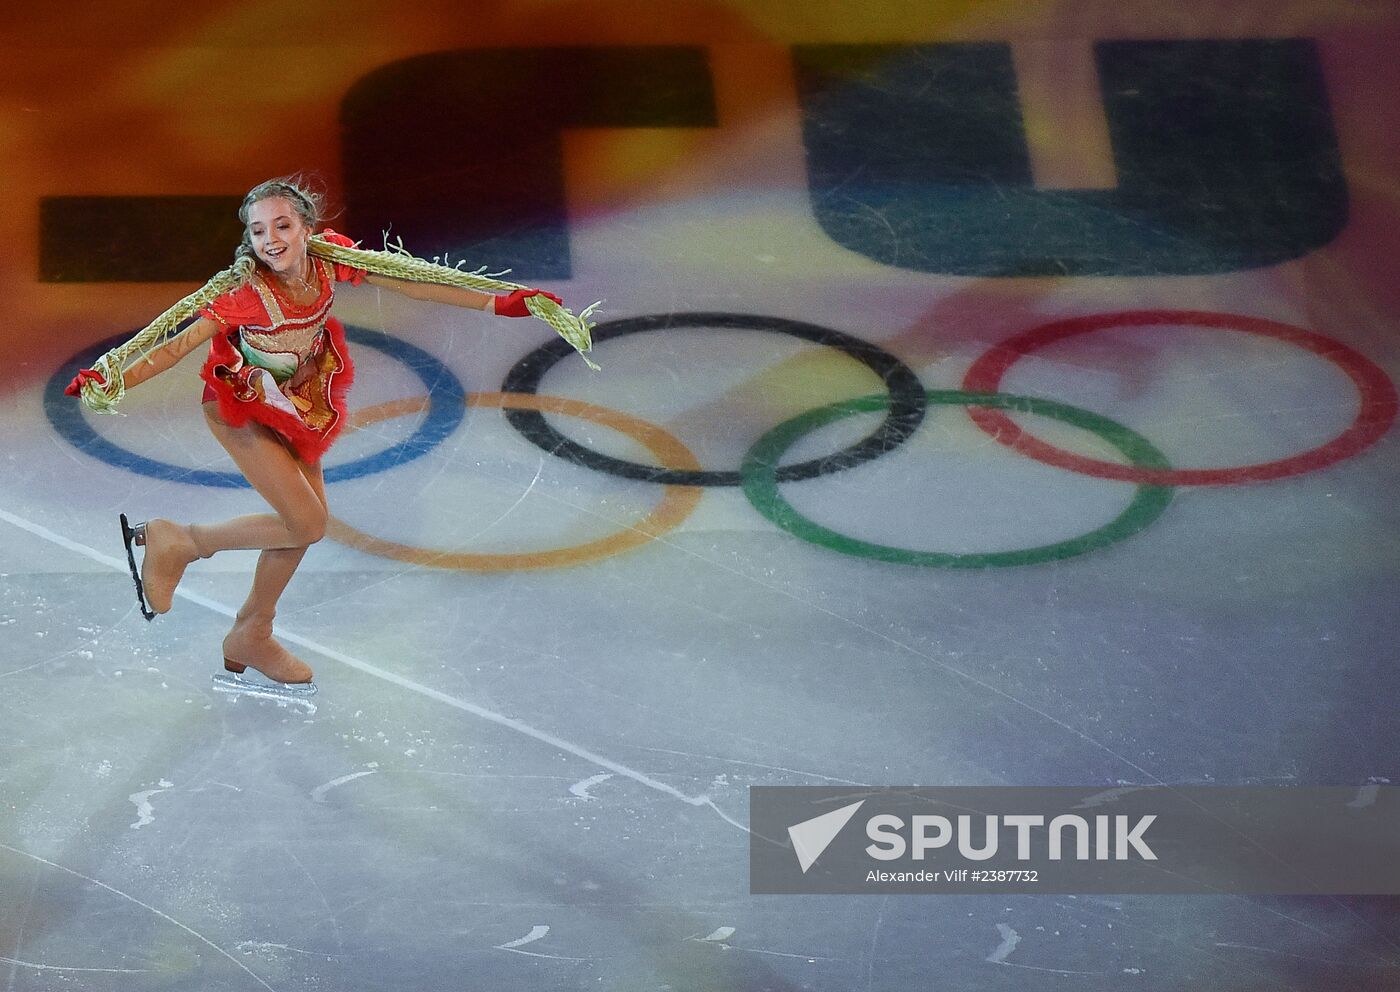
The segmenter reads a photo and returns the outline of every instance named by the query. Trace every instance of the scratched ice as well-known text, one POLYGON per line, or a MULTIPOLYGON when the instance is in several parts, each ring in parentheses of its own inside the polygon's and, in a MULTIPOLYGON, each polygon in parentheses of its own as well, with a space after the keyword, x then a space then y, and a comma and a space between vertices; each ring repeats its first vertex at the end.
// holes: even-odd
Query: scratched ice
MULTIPOLYGON (((1177 488, 1159 518, 1079 555, 969 570, 910 563, 901 553, 1004 554, 1074 540, 1125 513, 1139 487, 1033 460, 990 438, 957 403, 933 406, 892 451, 777 488, 791 510, 837 536, 824 544, 783 530, 737 487, 669 488, 570 461, 525 439, 500 409, 482 402, 425 449, 328 486, 331 536, 311 549, 279 606, 278 636, 316 670, 316 710, 213 691, 222 637, 247 593, 257 556, 234 551, 191 566, 172 611, 147 624, 136 611, 115 516, 213 520, 262 509, 251 492, 147 475, 103 449, 74 447, 45 413, 44 384, 69 353, 170 304, 174 283, 38 283, 34 219, 79 194, 225 195, 230 176, 199 174, 186 147, 226 150, 220 115, 304 114, 252 85, 233 14, 197 46, 219 109, 188 119, 190 49, 143 37, 121 46, 120 124, 157 120, 170 174, 200 176, 196 189, 166 188, 148 175, 101 177, 129 148, 61 152, 104 120, 35 93, 13 100, 26 159, 7 174, 45 178, 16 202, 8 245, 24 266, 11 299, 27 336, 4 378, 0 446, 0 992, 76 989, 814 989, 1379 989, 1398 985, 1394 904, 1385 900, 1043 896, 874 899, 749 896, 748 787, 770 785, 1081 784, 1103 789, 1154 783, 1348 784, 1361 811, 1394 779, 1400 461, 1394 430, 1344 460, 1270 482, 1177 488), (564 549, 570 561, 504 569, 497 557, 564 549)), ((814 12, 795 35, 762 17, 718 18, 706 65, 717 80, 718 123, 639 132, 607 115, 568 132, 570 222, 571 277, 542 281, 571 300, 607 299, 606 318, 724 312, 836 329, 895 355, 927 390, 954 390, 987 347, 1039 324, 1077 314, 1168 308, 1251 314, 1316 331, 1397 376, 1396 299, 1369 266, 1395 257, 1393 123, 1371 118, 1393 104, 1395 16, 1376 13, 1377 50, 1320 6, 1296 32, 1324 37, 1333 97, 1353 188, 1353 224, 1336 244, 1272 268, 1185 278, 970 278, 901 270, 837 246, 813 219, 802 133, 788 44, 839 46, 923 34, 874 5, 860 30, 814 12)), ((1356 418, 1362 394, 1331 352, 1186 323, 1060 340, 1014 365, 1003 388, 1083 408, 1137 430, 1175 467, 1240 465, 1324 448, 1356 418)), ((735 471, 759 437, 812 408, 888 389, 858 357, 775 330, 692 325, 663 327, 598 344, 596 375, 575 360, 554 366, 537 391, 602 409, 593 419, 559 402, 545 420, 564 436, 609 459, 735 471)), ((430 353, 469 392, 488 394, 551 332, 360 288, 342 291, 342 319, 430 353)), ((123 416, 86 419, 112 446, 182 468, 233 471, 204 426, 193 369, 183 364, 123 400, 123 416)), ((827 198, 908 261, 920 220, 864 198, 874 157, 827 198)), ((361 51, 421 51, 380 19, 382 38, 347 24, 333 47, 353 64, 307 81, 318 107, 379 66, 361 51)), ((402 359, 361 346, 351 409, 422 397, 425 383, 402 359)), ((331 468, 390 450, 446 416, 402 406, 337 443, 331 468)), ((861 441, 884 416, 872 409, 795 436, 783 461, 818 460, 861 441)), ((1030 415, 1017 420, 1044 441, 1088 458, 1124 459, 1083 423, 1030 415)), ((1188 3, 1193 36, 1277 35, 1277 18, 1188 3)), ((113 58, 82 24, 17 48, 17 59, 113 58)), ((523 37, 492 20, 481 29, 435 24, 424 53, 523 37)), ((932 34, 979 59, 1006 25, 971 23, 932 34)), ((579 37, 588 45, 689 44, 684 15, 673 31, 579 37)), ((1092 32, 1101 40, 1165 33, 1124 14, 1092 32)), ((346 219, 369 244, 378 238, 361 202, 346 219)))

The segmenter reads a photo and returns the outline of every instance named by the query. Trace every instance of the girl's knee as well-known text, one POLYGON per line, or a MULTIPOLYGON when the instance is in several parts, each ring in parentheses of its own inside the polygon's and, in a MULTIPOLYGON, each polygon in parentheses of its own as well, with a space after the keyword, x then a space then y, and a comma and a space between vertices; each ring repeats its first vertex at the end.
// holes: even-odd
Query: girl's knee
POLYGON ((287 521, 287 525, 293 539, 299 545, 310 545, 319 542, 325 535, 328 519, 327 510, 318 500, 306 508, 287 521))

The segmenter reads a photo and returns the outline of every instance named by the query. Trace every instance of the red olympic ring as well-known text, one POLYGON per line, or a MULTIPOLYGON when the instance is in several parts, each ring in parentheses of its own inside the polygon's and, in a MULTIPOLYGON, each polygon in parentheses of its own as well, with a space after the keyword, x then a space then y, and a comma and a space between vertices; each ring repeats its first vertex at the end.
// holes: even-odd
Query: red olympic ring
POLYGON ((1331 338, 1288 324, 1262 318, 1204 311, 1148 310, 1087 315, 1046 323, 1002 341, 978 358, 968 370, 962 388, 967 391, 998 392, 1005 374, 1015 362, 1036 349, 1074 336, 1112 328, 1180 324, 1240 331, 1272 338, 1298 346, 1332 362, 1352 380, 1360 396, 1360 407, 1351 425, 1331 441, 1297 455, 1273 461, 1226 468, 1174 469, 1141 468, 1076 455, 1031 436, 1002 411, 988 407, 969 407, 968 414, 975 423, 997 441, 1041 462, 1105 479, 1166 486, 1235 484, 1277 479, 1318 469, 1355 455, 1383 436, 1396 420, 1398 403, 1395 385, 1381 368, 1353 349, 1331 338))

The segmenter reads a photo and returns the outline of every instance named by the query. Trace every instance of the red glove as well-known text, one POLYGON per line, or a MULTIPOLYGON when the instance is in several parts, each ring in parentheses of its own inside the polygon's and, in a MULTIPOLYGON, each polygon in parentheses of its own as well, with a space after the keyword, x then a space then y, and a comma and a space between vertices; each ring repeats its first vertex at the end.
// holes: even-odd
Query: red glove
POLYGON ((80 370, 64 391, 66 395, 76 397, 80 396, 82 386, 85 382, 92 381, 100 385, 106 386, 106 379, 102 374, 92 369, 85 368, 80 370))
POLYGON ((562 306, 563 302, 561 298, 549 292, 536 289, 522 289, 516 290, 505 296, 495 296, 494 305, 495 313, 500 316, 515 317, 527 317, 531 315, 524 301, 529 297, 537 295, 542 295, 562 306))

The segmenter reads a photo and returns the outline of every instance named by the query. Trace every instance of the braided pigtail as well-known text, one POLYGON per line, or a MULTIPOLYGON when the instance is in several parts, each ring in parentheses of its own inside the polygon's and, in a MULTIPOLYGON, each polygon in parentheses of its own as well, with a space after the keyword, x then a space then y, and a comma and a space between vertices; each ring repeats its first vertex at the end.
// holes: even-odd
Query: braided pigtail
MULTIPOLYGON (((311 254, 330 261, 382 275, 411 281, 441 284, 482 291, 508 292, 526 287, 497 279, 485 274, 485 269, 469 271, 416 257, 403 248, 402 243, 388 244, 383 251, 337 245, 316 234, 310 240, 308 249, 311 254)), ((591 328, 595 325, 590 319, 599 304, 595 302, 576 315, 540 293, 525 299, 525 305, 533 316, 547 323, 578 352, 591 369, 600 368, 587 354, 592 349, 591 328)))
POLYGON ((108 351, 93 363, 92 369, 103 376, 105 385, 89 379, 83 383, 80 394, 82 402, 96 413, 113 413, 125 392, 123 370, 136 355, 144 359, 172 336, 180 324, 222 295, 250 280, 255 268, 255 259, 250 250, 240 247, 231 266, 217 273, 198 290, 180 300, 125 343, 108 351))

